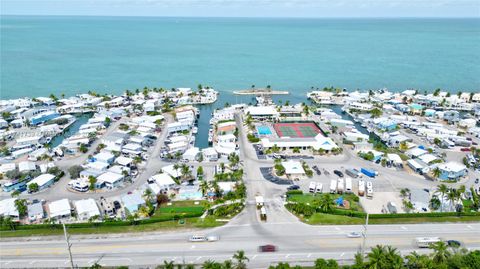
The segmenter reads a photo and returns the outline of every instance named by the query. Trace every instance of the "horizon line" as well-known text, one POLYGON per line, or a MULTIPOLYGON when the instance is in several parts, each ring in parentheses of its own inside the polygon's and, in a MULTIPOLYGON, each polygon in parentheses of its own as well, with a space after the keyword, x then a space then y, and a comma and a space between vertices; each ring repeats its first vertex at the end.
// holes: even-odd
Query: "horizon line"
POLYGON ((117 17, 140 18, 214 18, 237 19, 241 18, 264 19, 480 19, 480 16, 477 17, 473 16, 383 16, 333 16, 329 17, 327 16, 315 17, 307 16, 303 17, 299 16, 194 16, 182 15, 174 16, 152 15, 99 15, 65 14, 0 14, 0 17, 6 16, 29 17, 37 16, 40 17, 117 17))

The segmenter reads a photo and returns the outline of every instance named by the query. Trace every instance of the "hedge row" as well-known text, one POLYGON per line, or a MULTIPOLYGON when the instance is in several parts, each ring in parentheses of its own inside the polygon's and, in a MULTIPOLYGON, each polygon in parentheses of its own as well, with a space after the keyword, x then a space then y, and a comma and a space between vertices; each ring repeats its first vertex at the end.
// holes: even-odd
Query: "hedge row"
MULTIPOLYGON (((74 223, 70 224, 66 224, 66 227, 71 228, 93 228, 97 227, 120 226, 125 226, 147 224, 169 221, 174 220, 178 220, 182 218, 190 218, 199 217, 204 213, 196 212, 192 212, 170 216, 162 216, 154 217, 146 219, 131 221, 112 221, 96 222, 74 223)), ((15 225, 14 230, 23 230, 46 229, 63 229, 62 224, 35 224, 33 225, 15 225)), ((12 230, 10 227, 1 227, 0 231, 7 231, 12 230)))
MULTIPOLYGON (((472 216, 476 216, 480 217, 480 212, 431 212, 427 213, 408 213, 386 214, 369 214, 369 219, 377 219, 400 218, 420 218, 425 217, 429 218, 442 217, 451 217, 472 216)), ((366 218, 367 213, 350 210, 347 210, 335 208, 328 212, 323 212, 329 214, 346 216, 360 218, 366 218)), ((295 210, 294 203, 286 205, 287 209, 295 210)))

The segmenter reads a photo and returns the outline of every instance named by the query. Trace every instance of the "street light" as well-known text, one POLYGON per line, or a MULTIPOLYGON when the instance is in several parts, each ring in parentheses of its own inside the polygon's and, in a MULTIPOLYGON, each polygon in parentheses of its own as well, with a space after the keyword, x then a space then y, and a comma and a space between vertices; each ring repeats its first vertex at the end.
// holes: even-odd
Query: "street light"
POLYGON ((369 215, 367 212, 366 221, 366 222, 364 226, 364 230, 362 234, 363 238, 362 246, 361 250, 362 254, 362 258, 366 257, 365 256, 365 250, 367 235, 368 223, 369 219, 369 215))

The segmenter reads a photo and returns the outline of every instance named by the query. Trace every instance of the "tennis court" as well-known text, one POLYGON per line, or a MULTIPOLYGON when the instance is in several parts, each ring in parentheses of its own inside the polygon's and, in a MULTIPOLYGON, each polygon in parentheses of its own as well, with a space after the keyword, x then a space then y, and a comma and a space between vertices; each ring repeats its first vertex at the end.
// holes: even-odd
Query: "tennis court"
POLYGON ((279 137, 300 137, 298 138, 307 137, 315 137, 319 132, 320 134, 320 130, 316 124, 312 122, 304 122, 302 123, 278 123, 274 124, 274 128, 276 132, 279 137))

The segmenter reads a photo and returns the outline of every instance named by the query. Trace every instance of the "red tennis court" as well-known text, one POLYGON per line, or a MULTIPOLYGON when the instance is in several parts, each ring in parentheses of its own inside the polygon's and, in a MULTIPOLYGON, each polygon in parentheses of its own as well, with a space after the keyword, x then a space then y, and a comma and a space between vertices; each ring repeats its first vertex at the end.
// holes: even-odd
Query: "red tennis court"
POLYGON ((320 134, 320 130, 316 124, 312 122, 305 122, 303 123, 277 123, 273 124, 274 128, 276 132, 279 137, 296 137, 300 138, 305 137, 315 137, 319 132, 320 134))

